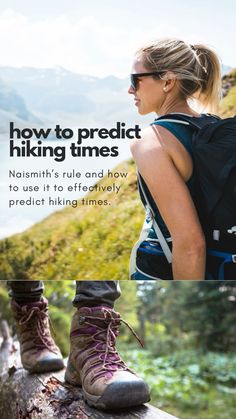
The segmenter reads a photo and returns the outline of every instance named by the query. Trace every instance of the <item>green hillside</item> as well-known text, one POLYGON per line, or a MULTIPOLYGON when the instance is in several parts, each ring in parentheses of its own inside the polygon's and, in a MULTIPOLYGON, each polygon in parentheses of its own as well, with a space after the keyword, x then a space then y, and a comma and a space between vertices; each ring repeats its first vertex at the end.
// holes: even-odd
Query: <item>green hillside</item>
POLYGON ((222 102, 221 100, 220 109, 220 116, 225 117, 230 117, 234 115, 236 115, 236 69, 234 69, 228 74, 224 76, 222 81, 223 87, 223 94, 224 96, 222 102))
MULTIPOLYGON (((118 195, 109 193, 93 192, 86 195, 87 199, 109 199, 111 205, 107 206, 96 205, 90 206, 79 206, 75 208, 68 207, 51 215, 25 232, 0 241, 0 280, 17 279, 48 279, 63 280, 88 279, 92 280, 109 279, 128 279, 128 266, 131 247, 138 236, 144 213, 138 195, 134 162, 126 162, 115 168, 115 172, 128 172, 128 178, 116 181, 117 185, 123 185, 118 195)), ((104 177, 99 184, 110 185, 113 181, 104 177)))

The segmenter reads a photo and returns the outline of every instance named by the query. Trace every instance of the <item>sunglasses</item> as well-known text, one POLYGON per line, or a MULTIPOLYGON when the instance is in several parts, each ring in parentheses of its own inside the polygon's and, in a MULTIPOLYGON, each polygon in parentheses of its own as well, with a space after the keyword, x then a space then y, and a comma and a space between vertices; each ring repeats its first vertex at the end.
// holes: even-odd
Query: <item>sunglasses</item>
POLYGON ((130 84, 133 89, 133 90, 137 90, 138 85, 139 81, 139 77, 155 76, 159 77, 164 73, 158 72, 148 72, 144 73, 136 73, 130 74, 130 84))

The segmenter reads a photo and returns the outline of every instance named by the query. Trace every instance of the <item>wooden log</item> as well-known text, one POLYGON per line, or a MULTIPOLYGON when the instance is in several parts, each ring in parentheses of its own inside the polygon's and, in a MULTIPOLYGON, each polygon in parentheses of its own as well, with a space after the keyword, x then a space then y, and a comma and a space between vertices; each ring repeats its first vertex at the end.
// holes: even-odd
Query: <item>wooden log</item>
POLYGON ((0 350, 0 419, 7 419, 73 419, 132 419, 176 419, 175 417, 156 408, 148 404, 120 411, 111 411, 107 412, 98 410, 89 406, 83 399, 81 388, 69 385, 64 382, 64 370, 56 373, 39 374, 30 374, 22 368, 19 351, 19 344, 13 343, 12 339, 9 334, 9 330, 5 324, 2 328, 3 341, 0 350))

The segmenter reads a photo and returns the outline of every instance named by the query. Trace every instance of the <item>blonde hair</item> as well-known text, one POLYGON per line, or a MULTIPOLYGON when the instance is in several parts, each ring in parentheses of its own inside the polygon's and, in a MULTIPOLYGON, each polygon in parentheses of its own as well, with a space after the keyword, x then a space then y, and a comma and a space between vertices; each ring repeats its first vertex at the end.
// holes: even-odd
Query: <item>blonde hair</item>
POLYGON ((221 65, 217 54, 210 48, 201 44, 190 45, 179 39, 162 39, 154 42, 139 49, 136 54, 137 57, 142 59, 144 66, 149 70, 164 73, 160 78, 165 79, 165 73, 168 71, 172 72, 178 81, 180 89, 180 95, 186 99, 193 98, 197 99, 204 107, 208 107, 212 111, 217 111, 221 94, 221 65))

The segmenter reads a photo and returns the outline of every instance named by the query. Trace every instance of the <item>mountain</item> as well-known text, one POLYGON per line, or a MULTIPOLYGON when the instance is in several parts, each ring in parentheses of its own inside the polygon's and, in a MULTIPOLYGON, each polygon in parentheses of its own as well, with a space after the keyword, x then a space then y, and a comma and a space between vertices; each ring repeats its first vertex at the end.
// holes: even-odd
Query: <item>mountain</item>
MULTIPOLYGON (((92 200, 109 200, 111 205, 102 205, 82 206, 80 200, 77 208, 68 207, 51 215, 25 232, 0 241, 0 280, 21 279, 30 279, 59 280, 66 279, 70 280, 81 279, 89 280, 112 279, 128 279, 129 256, 133 244, 137 238, 141 227, 144 214, 137 192, 135 167, 133 162, 126 162, 115 168, 113 172, 128 172, 126 180, 116 180, 116 184, 121 185, 121 190, 119 194, 113 195, 109 192, 91 192, 84 198, 92 200)), ((112 180, 105 177, 98 183, 102 185, 113 184, 112 180)))
POLYGON ((133 104, 133 100, 127 92, 129 85, 129 79, 120 79, 114 76, 109 76, 102 78, 95 77, 74 73, 61 67, 49 68, 39 68, 25 67, 19 68, 0 66, 0 78, 15 90, 23 98, 27 108, 41 120, 41 125, 46 126, 50 124, 66 124, 66 126, 75 126, 82 125, 103 127, 101 126, 113 126, 115 121, 122 121, 131 125, 139 123, 142 125, 146 121, 150 122, 151 117, 138 117, 136 108, 133 104))
POLYGON ((26 67, 21 68, 5 67, 0 67, 0 77, 11 86, 23 97, 28 108, 39 116, 45 123, 48 119, 55 123, 64 122, 68 125, 81 123, 106 125, 113 124, 115 120, 121 120, 125 122, 137 122, 137 116, 136 111, 127 92, 129 85, 128 79, 120 79, 114 76, 109 76, 101 78, 77 74, 60 67, 45 69, 26 67))
MULTIPOLYGON (((11 86, 12 91, 9 106, 12 107, 12 102, 17 103, 17 112, 12 113, 16 117, 23 118, 23 121, 31 121, 35 124, 36 122, 32 115, 36 115, 41 121, 41 125, 46 126, 50 124, 64 124, 71 126, 85 125, 90 126, 112 126, 115 121, 123 121, 131 125, 138 123, 142 125, 151 121, 150 116, 140 118, 135 109, 132 98, 127 93, 129 82, 128 78, 121 79, 111 75, 103 78, 94 77, 75 73, 59 66, 54 68, 36 68, 28 67, 16 68, 4 66, 0 66, 0 77, 5 85, 11 86)), ((224 75, 230 68, 227 66, 223 66, 222 71, 224 75)), ((5 107, 8 105, 7 100, 5 96, 5 107)), ((5 108, 2 108, 0 102, 0 110, 5 108)), ((3 89, 0 84, 0 91, 3 89)), ((4 126, 4 119, 1 125, 4 126)))
POLYGON ((13 120, 17 122, 19 126, 26 126, 26 122, 31 123, 40 123, 39 119, 29 111, 22 96, 13 88, 7 83, 0 79, 0 122, 0 134, 5 134, 9 125, 9 122, 13 120))

